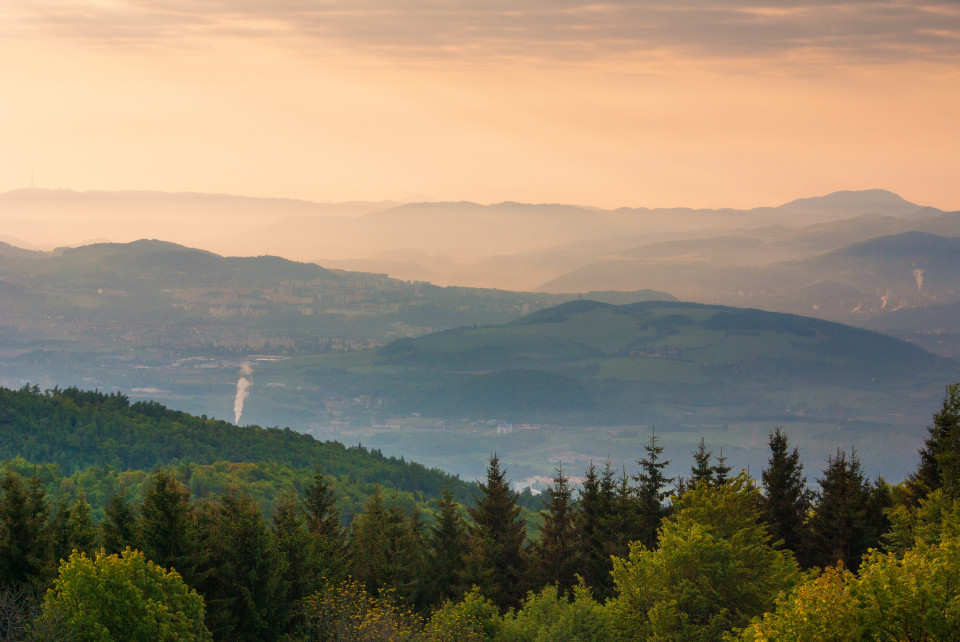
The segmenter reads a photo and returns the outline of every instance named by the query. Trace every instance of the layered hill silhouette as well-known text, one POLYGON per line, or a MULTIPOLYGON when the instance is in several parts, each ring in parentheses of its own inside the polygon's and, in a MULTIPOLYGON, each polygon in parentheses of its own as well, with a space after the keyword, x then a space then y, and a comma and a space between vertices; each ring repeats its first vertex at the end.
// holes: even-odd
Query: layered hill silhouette
POLYGON ((807 416, 835 417, 844 403, 834 404, 848 390, 851 404, 858 394, 897 391, 903 402, 921 391, 937 391, 960 374, 957 361, 937 357, 913 345, 885 335, 812 318, 747 309, 676 302, 648 302, 618 306, 590 301, 576 301, 539 311, 504 325, 459 328, 416 338, 395 341, 375 351, 358 354, 295 359, 271 365, 262 372, 265 377, 290 384, 297 380, 349 395, 376 393, 386 412, 441 417, 495 417, 513 421, 547 421, 627 423, 656 412, 653 408, 720 408, 729 417, 784 415, 777 401, 778 393, 808 391, 807 416), (820 393, 832 389, 829 403, 820 393))

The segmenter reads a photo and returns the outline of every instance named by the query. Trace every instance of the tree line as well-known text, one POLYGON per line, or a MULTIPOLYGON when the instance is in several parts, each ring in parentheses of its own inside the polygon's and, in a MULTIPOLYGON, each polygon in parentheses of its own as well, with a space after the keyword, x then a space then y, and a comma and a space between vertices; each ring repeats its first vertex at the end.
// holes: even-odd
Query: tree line
POLYGON ((298 493, 291 488, 266 513, 242 486, 198 499, 168 468, 150 473, 139 497, 120 490, 110 496, 99 524, 82 495, 69 504, 48 497, 39 478, 8 471, 0 480, 0 584, 7 587, 0 602, 6 629, 49 639, 59 631, 100 639, 152 639, 169 630, 168 639, 298 639, 713 640, 724 639, 941 639, 960 636, 960 500, 960 386, 951 386, 929 430, 916 472, 898 485, 866 479, 855 453, 836 451, 810 490, 798 451, 779 428, 769 435, 770 457, 758 483, 710 452, 703 441, 693 453, 689 477, 671 480, 656 433, 652 434, 635 473, 590 465, 577 491, 561 468, 553 476, 533 538, 495 453, 474 502, 464 507, 447 488, 426 512, 375 489, 348 527, 343 526, 328 476, 318 467, 298 493), (142 613, 121 623, 104 603, 112 598, 131 607, 120 611, 142 613), (154 611, 140 595, 162 595, 169 605, 154 611), (95 606, 82 600, 97 595, 95 606))

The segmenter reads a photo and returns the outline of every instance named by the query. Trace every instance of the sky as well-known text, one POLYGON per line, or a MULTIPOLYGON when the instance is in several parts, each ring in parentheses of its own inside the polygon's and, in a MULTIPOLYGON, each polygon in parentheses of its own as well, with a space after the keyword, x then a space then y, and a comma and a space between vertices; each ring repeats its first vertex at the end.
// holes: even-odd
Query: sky
POLYGON ((954 0, 823 1, 667 0, 524 0, 4 0, 0 20, 0 192, 30 186, 84 190, 131 189, 208 192, 327 201, 411 199, 569 203, 607 207, 633 206, 754 207, 845 189, 885 188, 923 205, 960 210, 960 5, 954 0))

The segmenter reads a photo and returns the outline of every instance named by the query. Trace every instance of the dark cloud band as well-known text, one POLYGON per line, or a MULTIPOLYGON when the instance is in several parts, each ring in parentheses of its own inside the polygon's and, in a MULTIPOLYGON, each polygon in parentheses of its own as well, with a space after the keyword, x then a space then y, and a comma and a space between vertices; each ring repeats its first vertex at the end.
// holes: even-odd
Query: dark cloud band
POLYGON ((694 0, 628 1, 527 0, 521 3, 496 0, 124 0, 113 3, 45 0, 14 0, 15 7, 7 16, 7 35, 44 35, 120 42, 182 40, 222 35, 295 40, 302 43, 355 48, 392 56, 441 57, 521 56, 552 59, 577 58, 664 51, 700 57, 747 58, 814 52, 860 61, 955 60, 960 53, 960 7, 955 0, 902 1, 788 2, 773 3, 694 0))

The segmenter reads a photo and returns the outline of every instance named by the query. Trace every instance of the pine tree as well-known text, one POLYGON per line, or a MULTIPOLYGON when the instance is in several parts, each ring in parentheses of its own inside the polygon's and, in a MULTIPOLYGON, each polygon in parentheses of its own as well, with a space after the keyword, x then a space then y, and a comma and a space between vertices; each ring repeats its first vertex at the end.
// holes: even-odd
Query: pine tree
POLYGON ((80 552, 85 552, 88 556, 93 557, 94 553, 99 547, 100 543, 98 530, 94 527, 90 507, 85 495, 81 494, 73 503, 71 507, 68 524, 70 532, 70 544, 71 550, 76 550, 80 552))
POLYGON ((540 586, 555 584, 560 592, 565 594, 570 592, 575 582, 575 561, 573 553, 573 514, 571 502, 572 491, 562 467, 558 467, 546 494, 549 499, 545 510, 541 512, 543 520, 540 530, 540 538, 536 546, 539 581, 540 586))
POLYGON ((574 551, 577 572, 589 587, 597 587, 604 581, 610 570, 606 564, 607 557, 605 551, 604 522, 607 516, 600 490, 600 483, 595 465, 591 462, 587 469, 579 492, 574 519, 575 528, 574 551))
POLYGON ((726 464, 727 459, 723 454, 722 447, 721 445, 719 455, 715 457, 716 463, 712 468, 713 485, 716 487, 722 486, 727 480, 732 469, 732 467, 726 464))
POLYGON ((382 590, 392 590, 396 596, 414 605, 423 600, 417 580, 422 575, 423 553, 419 517, 409 517, 395 501, 386 503, 378 486, 361 513, 356 516, 351 526, 351 535, 349 545, 352 572, 357 581, 361 583, 369 595, 376 595, 382 590))
POLYGON ((339 511, 336 506, 336 499, 319 468, 316 468, 312 478, 306 487, 303 505, 307 529, 313 540, 313 549, 320 569, 320 574, 329 581, 339 580, 346 575, 347 555, 346 534, 341 524, 339 511))
POLYGON ((101 543, 108 554, 119 553, 128 547, 138 549, 142 547, 137 529, 138 511, 136 506, 129 498, 123 490, 123 488, 109 497, 105 510, 105 516, 100 525, 100 533, 101 543))
POLYGON ((501 470, 498 457, 494 454, 489 461, 486 484, 480 483, 481 495, 469 512, 474 524, 471 536, 475 543, 483 546, 483 568, 489 573, 490 581, 495 593, 487 596, 502 608, 518 607, 526 591, 526 553, 524 549, 525 527, 517 501, 517 494, 509 488, 505 473, 501 470))
POLYGON ((322 569, 315 550, 315 541, 306 528, 306 521, 298 499, 293 492, 279 497, 274 508, 272 519, 272 528, 273 540, 282 561, 282 572, 279 579, 281 599, 287 610, 279 619, 287 623, 286 629, 288 633, 295 629, 297 622, 293 621, 297 604, 320 588, 322 569))
POLYGON ((705 441, 702 436, 697 449, 691 453, 695 462, 691 469, 691 475, 689 481, 690 488, 694 488, 702 481, 708 484, 712 484, 714 480, 714 468, 710 463, 713 453, 705 448, 705 441))
POLYGON ((762 515, 767 524, 773 541, 782 541, 784 547, 805 559, 810 534, 805 522, 810 508, 813 494, 807 487, 799 452, 796 447, 790 453, 787 434, 778 427, 769 436, 769 445, 771 453, 767 468, 761 472, 764 494, 762 502, 762 515))
POLYGON ((665 476, 664 471, 670 464, 670 460, 660 460, 665 447, 659 445, 655 430, 653 430, 648 444, 644 446, 646 454, 639 462, 640 470, 635 479, 638 483, 637 493, 639 514, 642 521, 642 529, 638 539, 645 547, 654 548, 656 544, 658 530, 664 514, 663 502, 668 493, 667 486, 674 480, 665 476))
POLYGON ((456 601, 461 598, 466 588, 463 582, 464 568, 468 545, 467 526, 449 487, 445 487, 437 501, 439 511, 435 524, 429 527, 426 540, 427 570, 427 603, 438 604, 448 599, 456 601))
POLYGON ((0 585, 6 586, 31 585, 42 586, 46 580, 44 576, 46 564, 45 533, 49 510, 40 479, 34 476, 26 486, 17 473, 5 472, 0 480, 0 585))
POLYGON ((838 449, 836 455, 830 457, 822 478, 817 480, 820 486, 819 498, 810 522, 815 550, 812 559, 818 566, 825 567, 841 561, 851 570, 856 570, 869 545, 868 514, 869 488, 865 481, 860 463, 854 451, 848 460, 845 451, 838 449))
POLYGON ((218 639, 245 640, 277 639, 285 623, 286 610, 280 599, 283 595, 281 579, 286 569, 275 546, 261 510, 246 492, 230 489, 217 500, 208 499, 201 502, 197 517, 204 553, 202 578, 197 587, 207 603, 206 624, 218 639))
POLYGON ((154 473, 148 481, 145 489, 138 528, 146 557, 163 568, 176 570, 189 586, 196 586, 198 578, 195 574, 195 570, 200 561, 199 551, 196 546, 195 517, 191 503, 189 490, 168 471, 161 468, 154 473))
POLYGON ((920 462, 917 472, 910 478, 912 489, 919 499, 942 486, 949 497, 960 497, 960 383, 947 385, 941 409, 934 415, 932 424, 928 429, 928 436, 920 453, 920 462))

